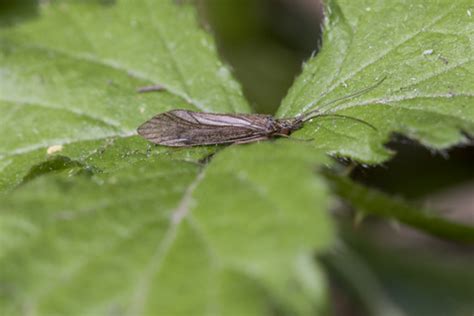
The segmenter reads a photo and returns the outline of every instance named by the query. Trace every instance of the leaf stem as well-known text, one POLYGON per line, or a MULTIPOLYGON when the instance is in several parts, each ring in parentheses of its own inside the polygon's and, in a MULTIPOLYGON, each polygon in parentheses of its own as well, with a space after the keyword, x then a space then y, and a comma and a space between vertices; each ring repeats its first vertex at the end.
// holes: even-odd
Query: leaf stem
POLYGON ((416 207, 401 199, 396 199, 377 190, 368 188, 351 180, 347 177, 340 176, 333 173, 325 172, 326 177, 332 186, 335 193, 348 202, 357 209, 365 213, 398 220, 400 222, 437 237, 461 243, 474 244, 474 226, 454 222, 436 215, 434 211, 416 207))

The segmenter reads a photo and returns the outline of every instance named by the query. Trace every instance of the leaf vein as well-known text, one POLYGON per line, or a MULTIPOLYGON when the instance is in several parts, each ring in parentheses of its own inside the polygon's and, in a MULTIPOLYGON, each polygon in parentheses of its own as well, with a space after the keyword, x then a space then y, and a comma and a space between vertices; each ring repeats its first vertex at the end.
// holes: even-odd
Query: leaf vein
POLYGON ((33 144, 27 146, 21 147, 9 152, 0 152, 1 157, 10 157, 24 154, 54 145, 69 145, 77 142, 84 141, 94 141, 103 140, 112 137, 122 137, 124 138, 134 136, 136 135, 136 131, 134 129, 133 131, 115 132, 108 134, 105 133, 99 137, 85 137, 81 136, 80 138, 72 139, 67 138, 61 139, 51 139, 47 140, 43 143, 39 143, 33 144))
POLYGON ((120 127, 119 123, 111 119, 107 118, 103 118, 96 116, 88 114, 78 109, 65 107, 61 107, 51 104, 44 102, 40 102, 36 100, 34 102, 17 99, 10 98, 0 97, 0 101, 16 104, 19 107, 38 107, 47 109, 51 110, 68 112, 77 116, 80 116, 107 126, 112 128, 117 131, 120 127))
POLYGON ((412 111, 416 111, 425 113, 447 117, 452 119, 469 123, 473 123, 474 121, 469 120, 467 117, 462 116, 458 116, 451 114, 440 112, 433 109, 421 108, 412 108, 408 107, 395 103, 388 103, 391 102, 397 102, 395 101, 375 100, 371 103, 358 104, 354 104, 350 106, 338 108, 330 112, 334 112, 344 110, 352 108, 359 106, 364 106, 377 105, 395 108, 402 110, 412 111))
MULTIPOLYGON (((343 78, 339 80, 326 91, 318 100, 320 100, 333 91, 342 83, 347 81, 355 77, 359 73, 371 65, 374 64, 385 57, 396 49, 402 46, 406 43, 419 35, 424 33, 428 29, 440 21, 451 13, 456 7, 456 5, 452 5, 451 7, 442 14, 437 17, 433 18, 432 21, 423 28, 416 31, 403 38, 400 42, 396 43, 388 49, 381 52, 381 54, 374 58, 363 64, 358 68, 343 78)), ((315 100, 307 104, 303 107, 302 112, 306 111, 318 102, 315 100)))
MULTIPOLYGON (((54 48, 48 46, 37 44, 26 44, 22 45, 16 44, 17 46, 29 49, 34 49, 64 56, 78 61, 92 63, 98 65, 121 72, 133 77, 153 84, 157 84, 157 80, 155 80, 141 72, 134 70, 128 68, 115 60, 109 59, 102 59, 89 53, 73 53, 64 49, 54 48)), ((207 111, 207 108, 197 100, 194 99, 185 93, 174 87, 166 83, 159 83, 166 91, 182 99, 186 102, 194 106, 198 109, 203 111, 207 111)))
POLYGON ((164 237, 157 246, 155 252, 151 258, 137 286, 133 295, 133 300, 130 315, 141 315, 149 293, 152 277, 158 273, 172 245, 176 239, 178 231, 178 228, 184 217, 188 214, 192 198, 192 194, 201 181, 204 179, 205 169, 202 169, 191 183, 186 189, 176 208, 171 213, 169 227, 164 237))

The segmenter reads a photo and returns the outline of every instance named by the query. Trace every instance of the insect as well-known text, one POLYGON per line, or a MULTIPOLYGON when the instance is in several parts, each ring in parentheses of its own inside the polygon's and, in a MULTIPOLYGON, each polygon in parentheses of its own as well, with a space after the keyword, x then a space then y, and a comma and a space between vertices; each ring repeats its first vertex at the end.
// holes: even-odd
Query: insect
POLYGON ((304 113, 292 118, 275 118, 271 115, 259 114, 230 114, 208 113, 177 109, 158 114, 140 126, 137 130, 138 134, 155 144, 174 147, 184 147, 223 144, 238 144, 249 143, 279 137, 287 137, 293 132, 303 127, 304 123, 314 118, 327 116, 351 119, 364 124, 376 130, 374 126, 362 120, 352 117, 339 114, 320 112, 323 108, 337 102, 363 94, 380 85, 384 78, 372 86, 344 97, 331 101, 314 110, 304 113))

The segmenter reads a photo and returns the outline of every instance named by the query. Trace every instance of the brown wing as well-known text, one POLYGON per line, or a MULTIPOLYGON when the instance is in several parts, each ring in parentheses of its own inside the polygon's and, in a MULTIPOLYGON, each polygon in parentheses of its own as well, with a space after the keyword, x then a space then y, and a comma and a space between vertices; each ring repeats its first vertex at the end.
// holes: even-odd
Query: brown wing
POLYGON ((267 115, 251 114, 220 114, 195 112, 184 110, 173 110, 158 115, 146 122, 138 128, 138 133, 145 138, 156 144, 179 147, 231 143, 244 140, 249 142, 253 139, 260 139, 270 133, 273 122, 273 118, 267 115))

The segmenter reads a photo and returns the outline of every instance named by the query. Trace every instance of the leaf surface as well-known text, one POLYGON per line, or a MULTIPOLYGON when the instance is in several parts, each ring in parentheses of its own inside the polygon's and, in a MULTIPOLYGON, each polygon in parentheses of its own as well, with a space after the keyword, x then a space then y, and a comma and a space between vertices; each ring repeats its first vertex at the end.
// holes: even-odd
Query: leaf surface
POLYGON ((0 28, 0 134, 5 136, 0 137, 0 189, 9 187, 20 182, 28 167, 47 158, 46 151, 51 146, 73 144, 75 150, 84 154, 93 146, 97 148, 107 143, 109 138, 133 136, 137 126, 157 113, 176 108, 182 108, 213 112, 249 112, 249 107, 242 95, 240 87, 231 76, 228 68, 218 60, 213 40, 207 33, 199 29, 193 8, 188 5, 177 5, 168 0, 144 1, 120 1, 115 4, 105 5, 99 1, 47 3, 39 5, 39 17, 12 27, 0 28), (144 94, 136 94, 136 88, 157 83, 164 87, 166 91, 144 94))
POLYGON ((28 182, 0 201, 0 238, 2 246, 0 253, 0 282, 4 290, 0 298, 0 305, 6 314, 16 315, 29 311, 39 315, 63 314, 74 315, 101 315, 113 312, 128 315, 181 315, 185 314, 262 315, 273 309, 306 314, 325 305, 325 284, 323 276, 312 260, 312 252, 325 249, 331 240, 332 231, 326 210, 329 201, 324 182, 307 170, 328 164, 327 158, 304 145, 282 141, 282 144, 261 144, 230 148, 217 156, 213 163, 204 168, 198 164, 153 156, 135 161, 113 172, 69 177, 62 174, 41 176, 28 182), (282 165, 288 166, 284 173, 279 169, 282 165), (291 195, 284 193, 298 187, 291 195))
POLYGON ((327 19, 322 49, 316 57, 309 60, 281 105, 278 117, 293 116, 318 107, 322 113, 337 113, 359 118, 375 126, 375 131, 353 120, 327 117, 314 119, 301 133, 303 137, 314 138, 315 145, 334 155, 346 157, 369 163, 379 163, 389 158, 391 153, 383 146, 393 133, 401 133, 431 148, 442 149, 468 141, 464 133, 474 134, 474 58, 472 53, 474 49, 474 21, 472 3, 467 0, 453 2, 448 0, 437 0, 433 2, 400 0, 370 0, 360 1, 340 0, 330 2, 327 8, 327 19), (373 86, 385 77, 385 81, 369 92, 325 106, 329 102, 373 86))

